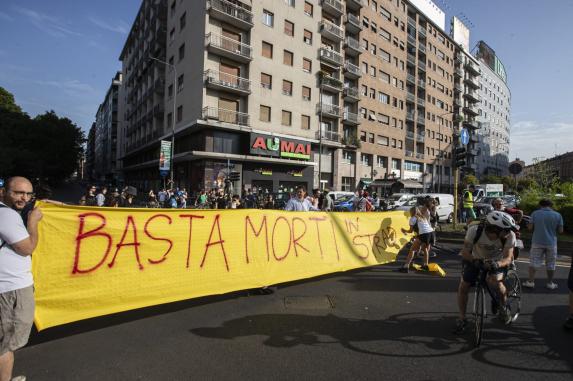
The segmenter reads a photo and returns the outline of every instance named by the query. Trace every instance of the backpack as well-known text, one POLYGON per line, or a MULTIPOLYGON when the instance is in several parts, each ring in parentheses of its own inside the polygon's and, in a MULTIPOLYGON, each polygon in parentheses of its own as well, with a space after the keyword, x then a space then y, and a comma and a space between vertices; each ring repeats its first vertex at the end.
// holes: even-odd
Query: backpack
MULTIPOLYGON (((485 223, 481 222, 478 226, 478 228, 476 232, 476 235, 473 241, 473 245, 475 245, 477 243, 481 236, 485 228, 485 223)), ((502 250, 505 246, 505 244, 507 240, 506 238, 500 238, 500 240, 502 244, 502 250)))

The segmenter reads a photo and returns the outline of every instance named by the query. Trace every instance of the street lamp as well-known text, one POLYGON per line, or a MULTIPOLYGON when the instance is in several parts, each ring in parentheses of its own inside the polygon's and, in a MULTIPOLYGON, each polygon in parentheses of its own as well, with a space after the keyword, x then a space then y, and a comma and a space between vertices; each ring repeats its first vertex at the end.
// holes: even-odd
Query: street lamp
POLYGON ((175 128, 176 114, 176 110, 177 78, 177 71, 175 66, 169 63, 154 57, 153 58, 150 54, 149 59, 156 61, 163 64, 172 69, 174 73, 173 88, 173 109, 171 131, 172 134, 171 139, 171 144, 170 167, 170 179, 171 187, 175 186, 174 185, 174 163, 173 156, 174 158, 175 140, 175 128))

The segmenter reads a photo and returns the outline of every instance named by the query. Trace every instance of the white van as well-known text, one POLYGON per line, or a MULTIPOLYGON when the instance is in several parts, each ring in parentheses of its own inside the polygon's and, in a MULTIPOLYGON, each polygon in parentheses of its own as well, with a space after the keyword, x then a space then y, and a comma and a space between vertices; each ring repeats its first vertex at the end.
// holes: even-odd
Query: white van
POLYGON ((344 191, 329 191, 328 194, 331 198, 335 201, 344 196, 354 196, 355 194, 354 192, 344 191))
POLYGON ((444 222, 445 221, 449 223, 453 221, 454 213, 454 196, 450 194, 428 193, 424 194, 417 195, 420 199, 428 196, 437 200, 438 204, 436 209, 440 221, 444 222))
POLYGON ((388 199, 388 209, 393 209, 402 206, 408 202, 409 201, 416 198, 419 195, 416 195, 408 193, 393 193, 388 199))

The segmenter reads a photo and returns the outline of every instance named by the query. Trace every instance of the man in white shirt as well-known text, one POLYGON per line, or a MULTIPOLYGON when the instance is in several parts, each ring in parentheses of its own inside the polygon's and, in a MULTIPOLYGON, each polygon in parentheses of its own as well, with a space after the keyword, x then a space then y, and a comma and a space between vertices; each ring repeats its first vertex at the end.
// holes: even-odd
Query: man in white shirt
POLYGON ((33 187, 28 179, 21 177, 14 177, 7 180, 6 185, 6 192, 3 202, 0 202, 0 253, 0 322, 0 380, 11 380, 14 360, 13 352, 22 347, 27 343, 33 322, 34 310, 33 280, 31 270, 31 255, 37 245, 38 239, 38 224, 43 215, 38 207, 29 212, 26 229, 20 213, 33 196, 33 187))
POLYGON ((105 187, 102 187, 96 196, 96 203, 98 207, 102 207, 105 206, 106 197, 107 191, 107 187, 103 186, 105 187))
POLYGON ((304 187, 300 186, 296 190, 296 197, 291 198, 287 203, 285 207, 286 211, 317 211, 320 209, 315 208, 312 204, 306 197, 306 191, 304 187))

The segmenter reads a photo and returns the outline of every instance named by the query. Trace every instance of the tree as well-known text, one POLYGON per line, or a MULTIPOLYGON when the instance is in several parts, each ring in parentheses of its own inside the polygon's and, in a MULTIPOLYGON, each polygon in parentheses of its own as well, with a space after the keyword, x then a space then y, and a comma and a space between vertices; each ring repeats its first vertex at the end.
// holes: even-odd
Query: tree
POLYGON ((468 174, 469 175, 465 175, 462 180, 462 184, 466 187, 472 184, 474 184, 472 185, 478 184, 478 180, 474 175, 468 174))
POLYGON ((21 114, 23 113, 21 109, 15 102, 15 100, 13 94, 12 94, 2 87, 0 87, 0 108, 9 112, 13 112, 21 114))

